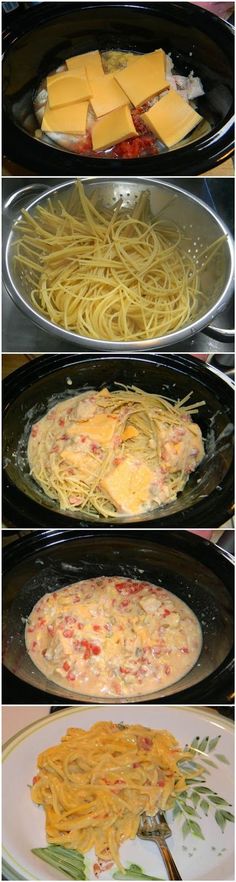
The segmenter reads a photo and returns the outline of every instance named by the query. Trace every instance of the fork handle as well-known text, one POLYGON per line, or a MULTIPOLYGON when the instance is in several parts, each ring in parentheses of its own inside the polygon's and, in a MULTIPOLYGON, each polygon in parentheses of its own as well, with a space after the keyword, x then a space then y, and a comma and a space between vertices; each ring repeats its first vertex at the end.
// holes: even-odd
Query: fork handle
POLYGON ((158 846, 162 855, 168 874, 168 878, 171 880, 182 880, 174 860, 165 841, 160 839, 160 837, 153 835, 152 837, 152 841, 154 840, 158 846))

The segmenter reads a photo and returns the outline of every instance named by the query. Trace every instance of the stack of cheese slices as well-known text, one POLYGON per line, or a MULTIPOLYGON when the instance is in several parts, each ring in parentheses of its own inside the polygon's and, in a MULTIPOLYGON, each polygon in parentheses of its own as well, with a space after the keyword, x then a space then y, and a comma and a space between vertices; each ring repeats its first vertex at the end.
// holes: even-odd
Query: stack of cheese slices
POLYGON ((166 76, 167 62, 165 52, 159 49, 141 56, 133 55, 125 68, 115 70, 111 73, 104 73, 101 56, 97 50, 66 59, 66 68, 47 77, 47 103, 45 108, 41 128, 44 133, 58 132, 68 134, 86 134, 88 113, 91 108, 94 118, 91 129, 93 151, 103 150, 126 139, 138 136, 131 113, 134 108, 139 108, 141 117, 146 127, 169 148, 173 146, 181 140, 201 122, 202 118, 180 94, 172 88, 166 76))

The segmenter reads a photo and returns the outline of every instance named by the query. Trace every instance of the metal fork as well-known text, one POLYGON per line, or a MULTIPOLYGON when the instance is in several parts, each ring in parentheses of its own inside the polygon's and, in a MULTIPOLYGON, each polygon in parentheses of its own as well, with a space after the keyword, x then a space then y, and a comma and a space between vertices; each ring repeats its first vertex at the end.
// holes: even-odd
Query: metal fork
POLYGON ((153 841, 158 845, 168 873, 168 878, 171 880, 181 880, 181 877, 171 854, 165 840, 173 834, 167 822, 164 814, 159 810, 152 818, 144 812, 141 816, 137 834, 140 838, 153 841))

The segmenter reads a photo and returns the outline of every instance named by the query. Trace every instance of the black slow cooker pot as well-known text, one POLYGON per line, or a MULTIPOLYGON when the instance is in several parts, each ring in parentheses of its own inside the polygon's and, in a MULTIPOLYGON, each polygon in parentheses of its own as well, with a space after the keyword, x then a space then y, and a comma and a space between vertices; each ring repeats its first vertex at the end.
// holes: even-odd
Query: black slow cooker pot
POLYGON ((77 175, 96 174, 99 166, 101 174, 139 174, 144 175, 199 174, 227 159, 233 152, 233 65, 234 39, 232 26, 192 3, 180 2, 100 3, 54 2, 40 4, 20 17, 14 27, 5 30, 3 41, 3 149, 8 158, 39 174, 77 175), (205 94, 198 102, 199 113, 211 122, 211 132, 195 143, 147 158, 128 160, 93 159, 75 155, 50 145, 43 144, 27 131, 30 127, 29 119, 32 114, 32 96, 36 86, 46 74, 72 54, 94 50, 121 49, 144 53, 160 47, 171 54, 179 72, 188 74, 192 71, 202 79, 205 94))
POLYGON ((86 355, 65 355, 42 356, 11 374, 3 383, 3 515, 14 527, 37 526, 43 527, 74 526, 115 527, 121 525, 126 529, 133 526, 184 527, 213 527, 221 525, 232 515, 233 501, 233 384, 215 369, 190 356, 164 354, 113 356, 108 354, 86 355), (121 516, 104 520, 59 511, 58 505, 47 497, 30 476, 27 460, 27 443, 32 424, 62 397, 70 397, 90 388, 100 389, 106 385, 112 390, 117 382, 127 385, 135 385, 149 392, 163 395, 176 400, 182 399, 192 391, 192 402, 205 402, 194 417, 200 426, 204 437, 206 455, 198 468, 191 476, 183 491, 174 502, 146 514, 133 517, 121 516))
MULTIPOLYGON (((186 531, 153 531, 149 534, 145 530, 126 535, 120 529, 112 534, 102 529, 99 534, 91 530, 57 530, 36 532, 10 545, 4 550, 3 571, 3 657, 9 689, 4 695, 4 701, 11 703, 18 688, 23 701, 41 702, 58 700, 67 704, 76 701, 102 701, 96 697, 83 695, 83 683, 76 694, 54 684, 38 671, 26 653, 24 639, 25 621, 35 603, 46 593, 80 580, 100 576, 116 575, 147 580, 159 586, 163 585, 187 603, 195 613, 202 627, 203 641, 201 653, 197 663, 187 675, 172 686, 158 692, 142 696, 130 697, 124 701, 161 701, 177 703, 201 703, 225 696, 225 701, 230 701, 233 685, 233 609, 234 571, 231 554, 186 531)), ((104 696, 105 703, 125 703, 121 696, 110 699, 104 696)))

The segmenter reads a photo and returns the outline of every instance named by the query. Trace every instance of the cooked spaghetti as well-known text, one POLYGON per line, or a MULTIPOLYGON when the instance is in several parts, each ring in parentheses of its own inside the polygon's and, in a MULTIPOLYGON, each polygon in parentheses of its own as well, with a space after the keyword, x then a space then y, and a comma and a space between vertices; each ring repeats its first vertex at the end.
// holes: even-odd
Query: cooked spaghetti
POLYGON ((202 637, 200 625, 193 611, 180 599, 164 588, 133 579, 111 576, 83 580, 67 587, 45 594, 34 606, 26 624, 25 637, 27 650, 33 662, 48 679, 75 692, 104 698, 118 695, 122 699, 159 691, 170 686, 188 673, 196 663, 201 651, 202 637))
POLYGON ((46 206, 38 206, 34 214, 22 210, 22 218, 16 225, 14 243, 14 263, 30 293, 33 306, 53 323, 87 338, 114 341, 139 341, 163 336, 184 327, 199 313, 199 304, 203 306, 206 299, 202 284, 202 275, 208 263, 214 259, 225 239, 224 235, 199 251, 197 263, 191 253, 191 236, 177 225, 161 216, 156 218, 151 217, 148 192, 143 192, 133 211, 122 209, 122 198, 111 211, 96 207, 94 200, 87 197, 81 183, 77 182, 67 207, 58 199, 53 202, 49 199, 46 206))
POLYGON ((104 518, 115 517, 120 514, 132 516, 138 515, 174 500, 204 456, 204 451, 201 430, 191 417, 204 402, 188 404, 189 396, 175 403, 167 398, 145 392, 135 387, 121 388, 111 392, 105 388, 98 392, 91 391, 60 402, 32 427, 28 445, 28 459, 32 476, 43 489, 46 495, 57 502, 62 510, 79 511, 104 518))
MULTIPOLYGON (((136 837, 141 813, 146 812, 153 817, 158 809, 166 810, 174 806, 180 793, 185 789, 189 771, 184 771, 181 762, 192 758, 192 754, 181 748, 173 735, 168 731, 150 729, 138 724, 125 726, 108 722, 98 722, 88 731, 78 728, 69 728, 61 743, 45 750, 38 756, 38 772, 33 780, 32 799, 36 804, 43 805, 46 816, 46 831, 48 842, 75 848, 84 854, 94 847, 97 857, 103 860, 110 857, 122 871, 119 849, 122 843, 136 837)), ((191 768, 191 778, 196 773, 191 768)))

